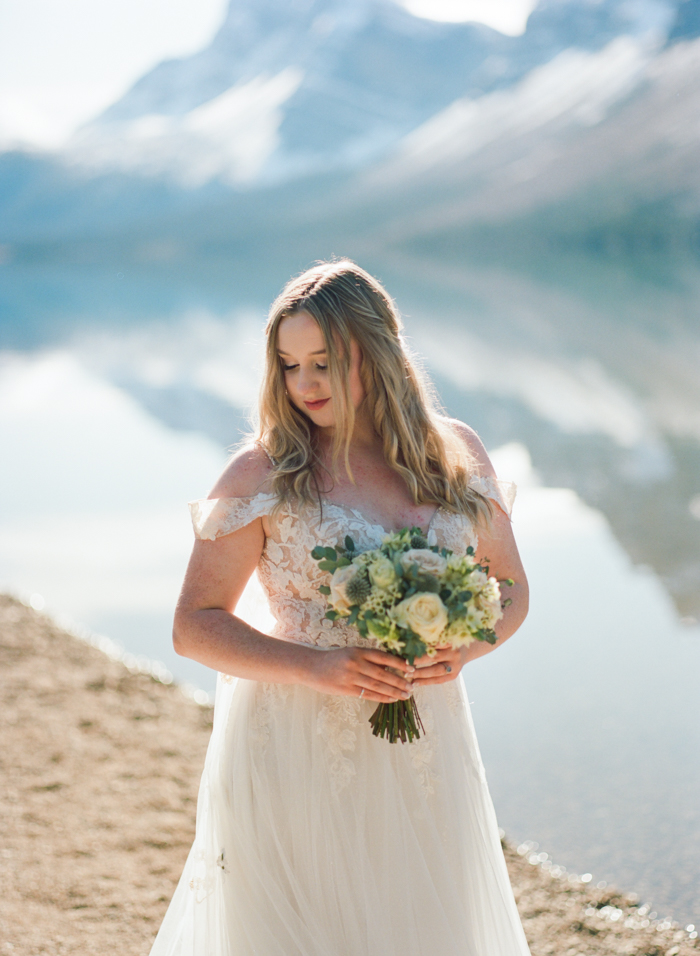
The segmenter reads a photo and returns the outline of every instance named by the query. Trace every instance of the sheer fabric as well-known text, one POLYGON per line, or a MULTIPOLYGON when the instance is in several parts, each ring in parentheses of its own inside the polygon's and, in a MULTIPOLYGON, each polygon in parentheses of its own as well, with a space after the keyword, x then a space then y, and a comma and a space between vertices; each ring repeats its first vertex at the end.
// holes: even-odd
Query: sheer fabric
MULTIPOLYGON (((196 839, 150 956, 525 956, 529 953, 511 890, 467 700, 461 680, 415 692, 427 734, 413 744, 391 744, 372 736, 368 720, 376 704, 353 697, 323 695, 304 686, 253 682, 219 674, 213 726, 198 798, 196 839)), ((352 627, 325 619, 325 599, 317 589, 327 578, 309 554, 316 544, 334 546, 349 533, 361 550, 378 546, 386 532, 356 510, 325 502, 322 515, 315 507, 291 505, 274 515, 257 572, 274 620, 272 635, 325 647, 367 644, 352 627)), ((274 497, 263 493, 253 497, 206 500, 191 503, 195 534, 210 541, 271 512, 274 497)), ((430 540, 458 552, 478 542, 469 519, 438 509, 429 528, 430 540)), ((515 486, 480 477, 476 486, 509 513, 515 486)))

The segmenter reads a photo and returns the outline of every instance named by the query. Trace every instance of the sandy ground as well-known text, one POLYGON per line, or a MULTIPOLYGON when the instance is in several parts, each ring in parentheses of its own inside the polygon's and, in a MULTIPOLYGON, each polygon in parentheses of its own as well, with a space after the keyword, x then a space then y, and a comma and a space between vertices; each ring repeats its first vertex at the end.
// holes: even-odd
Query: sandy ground
MULTIPOLYGON (((134 673, 12 598, 0 596, 0 714, 2 786, 0 790, 0 954, 58 954, 146 956, 180 873, 193 836, 197 787, 211 725, 211 710, 185 698, 178 687, 163 685, 146 674, 134 673)), ((603 956, 608 953, 635 956, 684 956, 700 953, 700 941, 681 928, 642 910, 631 895, 572 882, 521 846, 521 854, 503 842, 511 878, 533 956, 603 956)))

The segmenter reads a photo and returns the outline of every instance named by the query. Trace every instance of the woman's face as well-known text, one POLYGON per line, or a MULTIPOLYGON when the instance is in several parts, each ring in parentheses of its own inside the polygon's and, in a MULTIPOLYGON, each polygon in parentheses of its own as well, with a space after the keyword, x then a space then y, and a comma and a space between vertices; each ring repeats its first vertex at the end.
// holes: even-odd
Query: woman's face
MULTIPOLYGON (((325 342, 321 330, 315 320, 309 313, 302 311, 283 318, 279 326, 277 344, 278 352, 284 372, 285 384, 290 400, 301 411, 319 428, 330 428, 335 422, 325 342)), ((366 395, 360 376, 361 354, 358 344, 352 339, 349 379, 351 401, 356 411, 366 395)))

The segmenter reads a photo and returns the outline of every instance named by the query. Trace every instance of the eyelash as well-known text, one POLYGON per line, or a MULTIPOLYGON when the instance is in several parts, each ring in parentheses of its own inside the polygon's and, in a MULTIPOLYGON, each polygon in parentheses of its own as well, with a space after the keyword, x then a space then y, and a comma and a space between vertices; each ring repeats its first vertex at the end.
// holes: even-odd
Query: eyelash
MULTIPOLYGON (((293 370, 299 366, 295 365, 286 365, 282 364, 283 371, 289 371, 293 370)), ((316 368, 321 371, 326 371, 328 367, 327 365, 321 365, 317 363, 316 368)))

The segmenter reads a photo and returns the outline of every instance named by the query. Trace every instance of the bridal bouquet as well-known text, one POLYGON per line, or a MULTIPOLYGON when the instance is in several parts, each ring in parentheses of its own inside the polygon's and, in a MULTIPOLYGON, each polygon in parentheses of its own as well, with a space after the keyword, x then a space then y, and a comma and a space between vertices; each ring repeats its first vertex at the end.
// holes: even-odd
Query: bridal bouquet
MULTIPOLYGON (((463 556, 430 544, 419 528, 412 527, 386 535, 380 548, 359 553, 351 536, 346 536, 343 547, 334 548, 318 546, 311 551, 321 570, 332 573, 330 586, 323 585, 318 589, 329 598, 326 617, 332 620, 342 618, 356 627, 363 637, 373 637, 385 650, 412 663, 419 657, 436 655, 438 646, 462 647, 479 640, 495 643, 494 625, 502 616, 501 594, 498 580, 489 576, 489 567, 478 563, 470 546, 463 556)), ((374 736, 387 737, 392 742, 418 739, 423 728, 414 697, 407 700, 379 704, 370 719, 374 736)))

